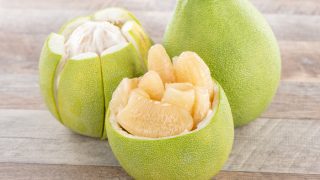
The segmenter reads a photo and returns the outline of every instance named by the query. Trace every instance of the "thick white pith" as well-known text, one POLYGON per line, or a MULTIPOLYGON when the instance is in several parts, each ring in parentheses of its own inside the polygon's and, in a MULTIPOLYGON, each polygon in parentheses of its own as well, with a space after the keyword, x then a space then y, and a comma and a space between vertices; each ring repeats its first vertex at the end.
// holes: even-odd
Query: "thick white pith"
POLYGON ((215 82, 214 84, 213 95, 214 95, 211 107, 207 113, 206 117, 198 124, 196 128, 190 131, 185 131, 180 134, 172 136, 168 136, 164 137, 156 138, 145 137, 133 135, 129 133, 124 129, 121 126, 117 121, 116 116, 115 114, 110 111, 109 118, 110 123, 113 129, 122 135, 129 138, 140 139, 149 140, 153 140, 158 139, 156 140, 162 139, 166 139, 173 138, 196 132, 204 128, 212 121, 215 114, 219 105, 219 88, 217 84, 215 82))

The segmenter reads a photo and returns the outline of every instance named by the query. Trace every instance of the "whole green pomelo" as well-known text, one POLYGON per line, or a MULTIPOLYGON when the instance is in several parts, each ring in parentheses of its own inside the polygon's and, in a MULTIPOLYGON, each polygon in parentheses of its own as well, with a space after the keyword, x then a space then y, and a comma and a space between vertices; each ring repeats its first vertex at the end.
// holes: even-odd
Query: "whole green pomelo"
POLYGON ((164 45, 171 56, 175 56, 184 51, 193 51, 199 54, 208 65, 214 78, 218 81, 224 89, 228 97, 233 114, 235 126, 245 125, 259 116, 267 108, 275 94, 279 83, 281 71, 281 60, 278 45, 271 29, 261 14, 253 7, 249 1, 245 0, 178 0, 174 15, 170 23, 167 28, 164 39, 164 45))
POLYGON ((175 136, 160 138, 150 138, 140 137, 129 134, 121 128, 116 121, 116 117, 109 112, 106 119, 106 130, 109 143, 113 152, 120 164, 126 171, 130 175, 136 179, 157 180, 175 179, 192 180, 201 180, 211 178, 219 172, 228 158, 230 151, 231 151, 234 137, 234 128, 231 110, 226 96, 222 88, 218 84, 217 101, 213 113, 208 116, 206 120, 208 120, 200 129, 196 129, 188 133, 175 136))

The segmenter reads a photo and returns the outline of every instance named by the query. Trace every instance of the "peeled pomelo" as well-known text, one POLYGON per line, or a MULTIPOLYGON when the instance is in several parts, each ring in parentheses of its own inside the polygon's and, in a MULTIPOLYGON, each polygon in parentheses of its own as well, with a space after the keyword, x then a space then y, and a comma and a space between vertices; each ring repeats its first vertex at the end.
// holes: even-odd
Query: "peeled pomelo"
POLYGON ((90 16, 77 18, 64 25, 59 32, 50 34, 43 47, 40 58, 39 67, 39 77, 41 92, 49 109, 56 118, 63 124, 72 130, 80 134, 95 137, 103 138, 104 134, 104 129, 105 111, 108 107, 112 93, 122 79, 126 77, 130 78, 144 74, 146 70, 147 52, 150 47, 152 42, 146 34, 135 17, 129 12, 123 9, 117 8, 112 8, 100 11, 90 16))
POLYGON ((275 93, 279 83, 281 71, 281 62, 279 50, 276 40, 272 31, 268 24, 263 17, 248 0, 226 0, 222 1, 208 0, 179 0, 176 7, 173 17, 167 28, 164 38, 164 45, 171 57, 176 56, 185 51, 193 51, 200 55, 209 67, 213 76, 223 87, 228 97, 232 109, 235 126, 245 125, 259 116, 269 105, 275 93))
MULTIPOLYGON (((181 83, 175 81, 166 84, 163 97, 159 100, 155 100, 150 98, 151 91, 145 91, 139 87, 130 90, 130 93, 123 91, 126 98, 129 93, 129 100, 115 111, 110 107, 106 117, 106 131, 111 148, 122 167, 135 179, 208 179, 214 176, 223 166, 227 159, 233 145, 234 128, 231 110, 226 96, 223 90, 218 83, 214 83, 212 78, 205 84, 212 84, 212 90, 213 98, 209 98, 209 89, 205 86, 197 86, 193 84, 201 84, 188 75, 187 81, 181 83), (194 110, 196 113, 196 125, 194 117, 194 110)), ((111 103, 121 97, 122 82, 112 96, 111 103)), ((201 76, 202 71, 197 70, 197 66, 189 66, 190 70, 195 77, 201 76)), ((152 77, 144 86, 153 86, 152 77)), ((189 57, 185 57, 180 61, 188 61, 189 57)), ((140 84, 143 78, 137 78, 140 84)), ((155 70, 150 72, 158 73, 155 70)), ((198 80, 202 82, 203 78, 198 80)), ((199 61, 203 61, 200 57, 199 61)))

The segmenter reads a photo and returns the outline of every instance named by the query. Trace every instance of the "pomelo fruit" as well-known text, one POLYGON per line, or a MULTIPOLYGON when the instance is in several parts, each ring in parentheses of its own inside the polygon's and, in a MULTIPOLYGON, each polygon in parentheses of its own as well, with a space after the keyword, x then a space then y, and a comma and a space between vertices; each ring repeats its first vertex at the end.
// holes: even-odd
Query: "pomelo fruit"
MULTIPOLYGON (((210 77, 210 73, 204 73, 207 67, 200 57, 193 53, 189 52, 177 57, 177 61, 182 64, 188 64, 190 59, 197 57, 197 62, 204 65, 189 67, 193 74, 179 74, 171 79, 184 79, 184 82, 171 81, 165 85, 164 94, 160 100, 151 99, 152 92, 143 90, 152 88, 123 88, 129 87, 130 81, 125 78, 116 89, 110 102, 109 110, 106 117, 106 131, 109 143, 113 152, 121 165, 130 175, 136 179, 146 179, 150 180, 157 179, 208 179, 214 176, 223 166, 227 159, 232 147, 234 134, 234 128, 231 110, 226 96, 221 86, 210 77), (209 84, 212 89, 213 97, 210 99, 208 87, 209 84), (211 82, 203 84, 204 79, 211 82), (204 77, 198 81, 197 77, 204 77), (196 112, 196 119, 193 117, 196 112), (117 108, 113 109, 114 104, 117 108), (184 75, 189 78, 183 78, 184 75)), ((164 60, 148 58, 148 64, 151 60, 155 68, 163 65, 164 60)), ((161 45, 155 45, 159 51, 155 53, 166 53, 161 45)), ((158 71, 165 77, 169 77, 167 73, 171 74, 171 72, 158 71)), ((152 80, 159 81, 150 77, 148 85, 152 86, 157 83, 150 82, 152 80)), ((139 81, 143 80, 144 76, 141 78, 135 78, 139 81)), ((166 54, 156 57, 166 57, 166 54)), ((148 71, 150 72, 159 73, 155 71, 148 71)), ((171 63, 170 59, 166 62, 171 63)), ((155 50, 153 46, 152 51, 155 50)))
POLYGON ((267 107, 270 103, 275 93, 279 83, 281 71, 281 62, 279 50, 275 37, 271 29, 263 17, 248 0, 178 0, 178 1, 173 17, 166 30, 164 38, 164 45, 171 57, 175 56, 185 51, 194 51, 204 60, 209 67, 214 78, 221 84, 225 91, 229 100, 233 114, 235 126, 245 125, 259 116, 267 107))
MULTIPOLYGON (((92 137, 104 138, 105 135, 104 130, 105 111, 108 107, 112 93, 122 79, 126 77, 130 78, 144 74, 146 70, 147 52, 152 43, 149 37, 145 33, 137 19, 129 12, 123 9, 117 8, 110 8, 98 12, 90 16, 77 18, 67 23, 63 26, 59 32, 50 34, 43 47, 40 58, 39 67, 39 77, 41 92, 48 107, 54 116, 63 124, 75 132, 92 137)), ((124 87, 123 91, 127 91, 137 85, 133 81, 124 87)), ((122 101, 126 101, 124 96, 122 101)))

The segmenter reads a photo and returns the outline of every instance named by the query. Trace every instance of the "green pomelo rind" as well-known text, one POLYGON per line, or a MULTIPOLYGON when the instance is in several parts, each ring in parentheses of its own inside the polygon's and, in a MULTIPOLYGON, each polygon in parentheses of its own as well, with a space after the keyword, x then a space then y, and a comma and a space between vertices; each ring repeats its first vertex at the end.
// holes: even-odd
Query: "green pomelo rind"
POLYGON ((102 10, 99 11, 93 14, 92 19, 95 20, 101 21, 106 19, 105 16, 108 16, 109 19, 112 16, 113 19, 122 20, 124 22, 126 22, 132 20, 136 22, 137 24, 141 25, 139 21, 132 13, 127 10, 126 9, 113 7, 114 8, 109 8, 102 10))
POLYGON ((220 1, 206 0, 202 1, 190 0, 179 0, 173 18, 166 31, 164 39, 164 45, 172 57, 178 55, 182 52, 187 50, 196 52, 200 55, 209 67, 214 78, 218 80, 228 96, 229 101, 233 114, 235 126, 245 125, 259 116, 267 108, 274 96, 280 81, 281 67, 281 60, 278 45, 271 29, 261 14, 246 0, 230 0, 220 1))
POLYGON ((58 109, 63 123, 72 130, 80 134, 95 137, 101 137, 104 129, 104 116, 105 112, 104 105, 104 97, 102 77, 101 66, 99 57, 97 56, 91 58, 79 60, 75 60, 71 59, 67 61, 60 75, 60 79, 57 92, 58 109))
MULTIPOLYGON (((103 80, 104 95, 105 101, 105 109, 108 109, 109 103, 112 97, 112 94, 122 79, 126 77, 131 78, 139 76, 146 72, 144 68, 141 63, 142 62, 134 47, 131 43, 127 43, 120 49, 116 51, 110 53, 102 54, 101 59, 101 64, 103 80)), ((104 131, 102 139, 106 139, 106 134, 104 131)))
POLYGON ((152 40, 151 40, 140 25, 133 21, 129 21, 127 22, 132 23, 132 27, 131 28, 124 31, 122 27, 122 31, 127 40, 133 44, 136 49, 140 54, 140 56, 142 59, 144 63, 142 64, 146 67, 143 68, 146 68, 147 64, 147 59, 148 51, 153 44, 152 40))
POLYGON ((61 119, 57 109, 54 93, 54 86, 55 76, 56 70, 60 61, 62 57, 63 51, 64 50, 59 48, 63 48, 64 38, 63 36, 53 33, 51 33, 45 42, 41 52, 39 63, 39 80, 40 88, 42 95, 49 110, 54 116, 56 118, 61 122, 61 119))
POLYGON ((117 131, 110 122, 109 111, 106 116, 106 131, 108 136, 108 140, 112 150, 121 165, 130 175, 136 179, 197 179, 201 180, 210 178, 217 174, 227 160, 232 147, 234 135, 234 128, 231 110, 226 96, 221 87, 219 85, 219 96, 220 100, 218 105, 217 110, 208 125, 199 130, 183 135, 159 139, 146 139, 129 137, 125 136, 117 131))

